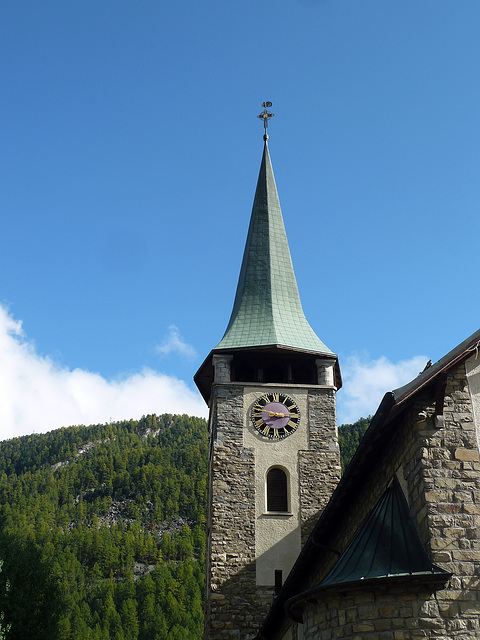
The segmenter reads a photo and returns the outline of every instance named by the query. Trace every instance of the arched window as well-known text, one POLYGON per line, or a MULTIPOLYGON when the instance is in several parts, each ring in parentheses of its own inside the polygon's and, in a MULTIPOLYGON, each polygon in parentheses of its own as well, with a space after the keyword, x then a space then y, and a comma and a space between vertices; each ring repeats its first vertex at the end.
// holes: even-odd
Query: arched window
POLYGON ((288 486, 286 473, 281 468, 271 468, 267 474, 267 511, 278 512, 288 512, 288 486))

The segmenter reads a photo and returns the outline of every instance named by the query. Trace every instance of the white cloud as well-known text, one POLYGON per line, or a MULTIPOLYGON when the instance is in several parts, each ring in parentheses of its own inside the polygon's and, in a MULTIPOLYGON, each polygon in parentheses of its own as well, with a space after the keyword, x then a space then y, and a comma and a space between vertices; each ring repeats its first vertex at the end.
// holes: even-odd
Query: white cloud
POLYGON ((185 342, 180 334, 179 329, 174 325, 170 325, 169 330, 169 334, 162 344, 156 347, 158 352, 164 354, 168 354, 172 352, 176 352, 188 358, 192 358, 196 356, 196 352, 193 347, 185 342))
POLYGON ((107 380, 98 374, 79 369, 70 370, 60 366, 50 358, 39 355, 32 344, 27 341, 22 330, 22 323, 14 319, 5 308, 0 306, 0 440, 35 432, 43 432, 64 426, 98 423, 133 418, 137 419, 147 413, 185 413, 190 415, 205 416, 207 411, 204 401, 182 381, 149 369, 115 380, 107 380))
MULTIPOLYGON (((133 418, 138 419, 144 414, 164 412, 206 416, 207 408, 200 396, 180 380, 149 369, 114 380, 108 380, 98 374, 79 369, 71 370, 61 366, 50 358, 38 354, 33 344, 24 337, 21 322, 14 319, 4 307, 0 306, 0 440, 77 424, 88 424, 133 418)), ((337 395, 338 424, 352 422, 375 412, 384 394, 410 381, 423 369, 428 359, 425 355, 394 363, 383 357, 373 360, 365 356, 354 355, 341 362, 344 386, 337 395)), ((159 349, 161 353, 179 352, 189 356, 194 350, 182 340, 177 328, 172 325, 169 337, 159 349)))
POLYGON ((407 383, 417 376, 424 368, 428 360, 426 356, 415 356, 409 359, 393 363, 383 356, 375 360, 355 355, 350 357, 341 364, 343 381, 343 387, 337 396, 338 418, 338 424, 352 423, 361 417, 366 417, 370 414, 374 414, 386 392, 391 391, 407 383))

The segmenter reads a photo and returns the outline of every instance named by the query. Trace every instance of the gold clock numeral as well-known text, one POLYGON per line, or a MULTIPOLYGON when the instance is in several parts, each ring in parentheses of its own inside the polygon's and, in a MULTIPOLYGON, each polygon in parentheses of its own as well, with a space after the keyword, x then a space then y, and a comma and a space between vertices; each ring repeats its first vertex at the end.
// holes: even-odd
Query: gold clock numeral
POLYGON ((261 431, 263 435, 269 435, 270 429, 270 428, 267 424, 261 431))
POLYGON ((273 402, 280 402, 280 394, 278 393, 273 393, 272 396, 273 402))
POLYGON ((297 421, 296 423, 293 419, 289 419, 291 420, 287 423, 287 426, 292 427, 290 428, 295 429, 297 426, 297 421))

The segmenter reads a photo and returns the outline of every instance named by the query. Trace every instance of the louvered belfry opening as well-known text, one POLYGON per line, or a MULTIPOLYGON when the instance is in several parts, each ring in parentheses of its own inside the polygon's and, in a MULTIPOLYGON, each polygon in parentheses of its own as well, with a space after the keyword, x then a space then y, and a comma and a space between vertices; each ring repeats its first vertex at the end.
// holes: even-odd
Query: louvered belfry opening
POLYGON ((276 512, 288 512, 288 507, 287 475, 282 469, 278 468, 271 468, 267 475, 267 511, 276 512))
POLYGON ((231 381, 245 382, 318 384, 318 375, 314 357, 303 354, 294 358, 291 353, 287 358, 283 355, 268 353, 253 354, 249 352, 247 355, 240 353, 234 355, 231 364, 231 381))

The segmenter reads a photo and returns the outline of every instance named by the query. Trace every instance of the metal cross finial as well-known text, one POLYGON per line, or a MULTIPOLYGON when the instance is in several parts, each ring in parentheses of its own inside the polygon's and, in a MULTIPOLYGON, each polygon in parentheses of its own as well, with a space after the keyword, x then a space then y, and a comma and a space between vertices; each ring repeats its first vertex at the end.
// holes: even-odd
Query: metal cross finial
POLYGON ((264 107, 264 111, 261 114, 257 116, 258 118, 263 120, 265 132, 264 136, 264 140, 267 141, 269 137, 268 136, 267 132, 268 122, 269 119, 274 116, 274 114, 268 111, 267 108, 272 106, 272 103, 268 101, 262 103, 262 107, 264 107))

